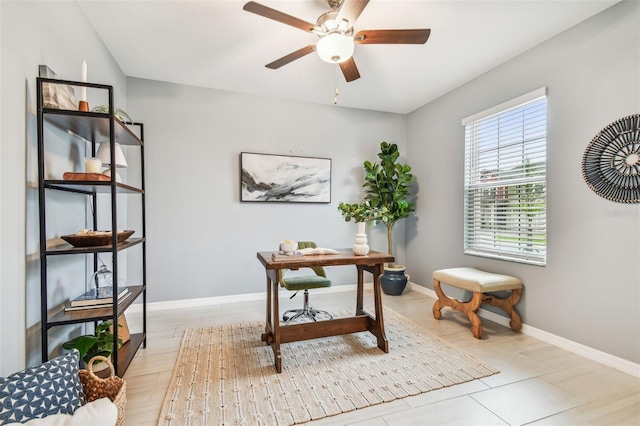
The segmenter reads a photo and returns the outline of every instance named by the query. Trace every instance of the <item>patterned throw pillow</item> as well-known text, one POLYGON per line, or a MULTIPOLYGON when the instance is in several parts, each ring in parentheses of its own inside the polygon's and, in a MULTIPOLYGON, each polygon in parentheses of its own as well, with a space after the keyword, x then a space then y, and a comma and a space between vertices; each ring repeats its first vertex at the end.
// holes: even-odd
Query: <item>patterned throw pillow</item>
POLYGON ((50 360, 38 366, 26 369, 5 378, 0 378, 0 425, 11 422, 21 422, 54 414, 71 414, 82 405, 83 394, 78 374, 79 366, 79 353, 75 349, 69 353, 50 360))

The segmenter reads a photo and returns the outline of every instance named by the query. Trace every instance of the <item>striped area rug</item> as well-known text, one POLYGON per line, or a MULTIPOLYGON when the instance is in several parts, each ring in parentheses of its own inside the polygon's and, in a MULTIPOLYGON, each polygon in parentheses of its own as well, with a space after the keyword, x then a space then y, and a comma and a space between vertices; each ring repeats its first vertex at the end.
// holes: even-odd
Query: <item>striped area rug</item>
POLYGON ((385 308, 385 325, 390 351, 387 355, 377 347, 375 336, 367 332, 282 344, 282 374, 275 373, 272 349, 259 340, 265 326, 261 321, 186 330, 157 425, 291 425, 330 416, 469 381, 498 373, 495 369, 433 335, 391 310, 385 308))

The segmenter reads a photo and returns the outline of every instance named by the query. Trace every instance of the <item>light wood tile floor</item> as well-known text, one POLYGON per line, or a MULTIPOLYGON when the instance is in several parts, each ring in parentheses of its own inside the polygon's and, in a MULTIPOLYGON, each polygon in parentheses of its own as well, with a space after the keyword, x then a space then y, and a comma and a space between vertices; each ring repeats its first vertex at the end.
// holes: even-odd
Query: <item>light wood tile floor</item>
MULTIPOLYGON (((434 320, 431 309, 435 300, 423 294, 407 289, 402 296, 383 296, 383 304, 410 319, 434 334, 461 348, 500 370, 500 374, 466 383, 312 422, 309 426, 330 425, 392 426, 401 425, 589 425, 640 425, 640 379, 528 336, 514 333, 502 325, 483 319, 484 336, 481 341, 472 337, 466 317, 447 308, 443 310, 443 319, 434 320)), ((126 426, 156 425, 183 334, 186 329, 233 322, 264 320, 265 312, 264 300, 182 309, 148 312, 148 341, 146 349, 141 349, 125 374, 127 386, 126 426)), ((355 293, 349 291, 310 295, 312 304, 321 310, 353 310, 355 293)), ((280 309, 298 308, 302 303, 301 294, 291 300, 283 293, 280 309)), ((127 315, 129 325, 133 332, 139 326, 139 318, 127 315)), ((366 300, 372 299, 368 292, 366 300)))

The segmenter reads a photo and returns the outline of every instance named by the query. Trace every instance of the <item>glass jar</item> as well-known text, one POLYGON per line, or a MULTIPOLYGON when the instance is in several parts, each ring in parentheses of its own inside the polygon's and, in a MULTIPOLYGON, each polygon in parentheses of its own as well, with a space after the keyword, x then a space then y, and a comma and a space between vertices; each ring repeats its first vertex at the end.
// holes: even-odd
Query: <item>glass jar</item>
POLYGON ((111 290, 113 283, 113 273, 107 269, 107 266, 103 264, 98 271, 93 273, 90 279, 90 283, 95 284, 96 293, 106 290, 100 290, 103 288, 107 288, 111 290))

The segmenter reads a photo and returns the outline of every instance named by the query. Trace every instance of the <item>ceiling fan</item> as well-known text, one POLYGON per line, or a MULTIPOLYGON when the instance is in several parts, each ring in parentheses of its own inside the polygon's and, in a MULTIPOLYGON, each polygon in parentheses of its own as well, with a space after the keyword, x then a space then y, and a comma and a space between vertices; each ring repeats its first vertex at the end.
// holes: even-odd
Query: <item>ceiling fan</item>
POLYGON ((315 25, 287 14, 252 1, 245 4, 242 8, 249 12, 289 25, 307 32, 314 33, 320 37, 317 44, 306 46, 270 63, 265 66, 271 69, 277 69, 312 52, 316 51, 322 60, 339 65, 347 82, 359 79, 360 75, 352 55, 356 44, 425 44, 430 34, 430 29, 399 29, 361 30, 354 34, 354 24, 370 0, 326 0, 332 10, 321 15, 315 25))

